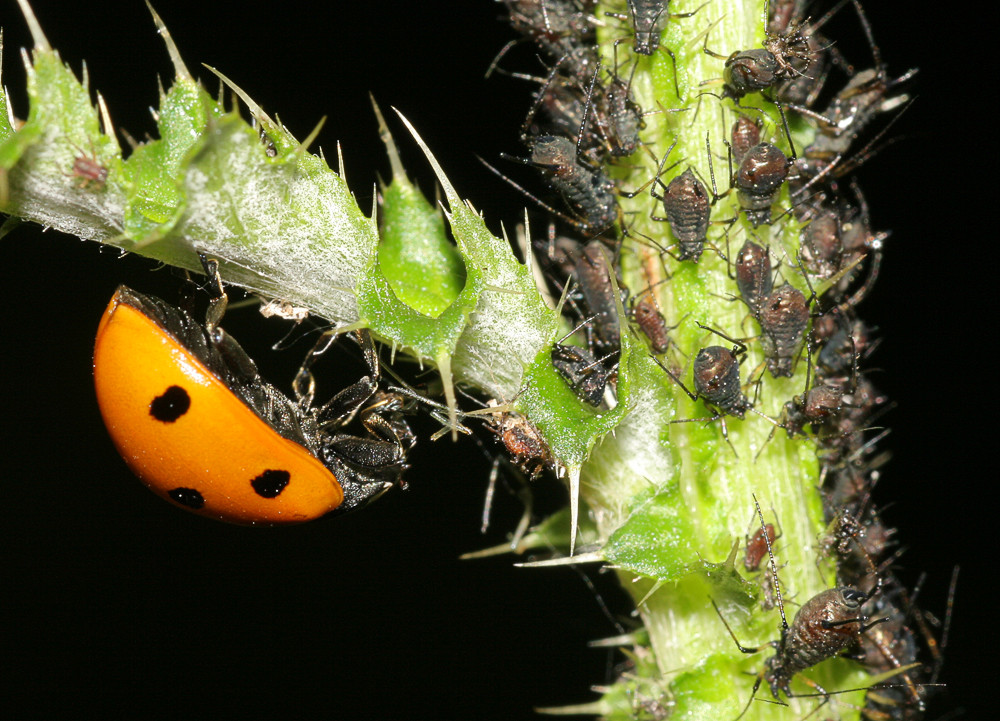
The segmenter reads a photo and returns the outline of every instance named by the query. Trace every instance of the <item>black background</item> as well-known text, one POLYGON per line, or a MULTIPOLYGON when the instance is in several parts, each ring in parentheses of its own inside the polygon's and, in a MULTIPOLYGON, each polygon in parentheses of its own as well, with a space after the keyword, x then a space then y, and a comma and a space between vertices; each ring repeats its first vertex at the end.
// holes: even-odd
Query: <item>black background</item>
MULTIPOLYGON (((616 632, 574 570, 514 570, 509 557, 461 563, 459 553, 501 542, 517 515, 516 503, 503 497, 494 529, 480 537, 478 517, 490 463, 479 448, 466 441, 456 450, 423 442, 414 454, 409 493, 392 493, 367 512, 290 529, 255 530, 210 523, 167 506, 135 482, 104 434, 92 392, 90 360, 94 329, 118 282, 173 299, 178 281, 168 272, 150 273, 150 262, 29 226, 0 241, 6 293, 3 340, 5 552, 3 703, 22 717, 134 717, 308 715, 321 712, 345 718, 530 718, 534 707, 589 701, 588 687, 611 679, 606 653, 586 648, 587 640, 616 632)), ((993 325, 988 321, 995 261, 985 239, 996 234, 994 187, 981 172, 996 158, 989 122, 972 84, 989 68, 978 60, 973 18, 943 13, 914 18, 905 3, 872 3, 868 9, 891 73, 919 64, 915 103, 892 132, 901 139, 859 172, 877 228, 893 228, 883 274, 862 314, 883 331, 884 341, 873 358, 877 384, 899 402, 885 446, 895 452, 877 496, 907 549, 900 574, 910 582, 926 570, 925 606, 942 609, 952 566, 963 566, 945 677, 951 688, 928 718, 960 705, 972 711, 996 652, 994 627, 985 617, 986 531, 995 442, 993 325), (973 134, 986 132, 987 152, 973 146, 973 134)), ((303 138, 322 115, 330 116, 318 142, 331 158, 337 141, 343 146, 349 180, 363 208, 370 207, 375 172, 387 173, 367 95, 401 109, 420 131, 461 193, 482 209, 494 229, 518 222, 525 201, 482 168, 473 154, 495 160, 501 151, 518 153, 517 130, 528 104, 528 86, 511 79, 481 77, 494 54, 510 37, 496 3, 413 3, 404 11, 382 3, 332 4, 326 15, 305 4, 167 2, 157 4, 192 72, 217 87, 200 62, 219 68, 303 138)), ((170 79, 172 67, 140 0, 70 3, 37 0, 34 7, 50 41, 76 70, 86 58, 92 85, 105 95, 115 123, 138 138, 155 128, 146 108, 157 104, 155 76, 170 79)), ((286 386, 297 360, 268 350, 284 327, 245 311, 231 313, 226 324, 260 363, 266 376, 286 386)), ((31 44, 14 0, 3 0, 4 79, 22 116, 26 108, 18 49, 31 44)), ((398 124, 392 125, 410 171, 432 193, 432 176, 398 124)), ((612 583, 595 578, 609 606, 626 609, 612 583)), ((840 43, 860 64, 867 61, 864 44, 840 43)))

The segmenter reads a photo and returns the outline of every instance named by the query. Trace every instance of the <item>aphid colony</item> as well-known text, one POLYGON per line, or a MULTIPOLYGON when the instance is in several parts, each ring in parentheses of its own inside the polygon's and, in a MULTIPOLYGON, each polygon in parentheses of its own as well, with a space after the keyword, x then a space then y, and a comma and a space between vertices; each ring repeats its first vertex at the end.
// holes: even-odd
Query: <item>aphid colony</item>
MULTIPOLYGON (((630 327, 667 374, 693 400, 701 400, 712 416, 673 421, 717 421, 721 435, 757 409, 760 376, 802 379, 801 391, 784 401, 778 418, 764 417, 791 438, 814 444, 821 463, 821 483, 828 529, 821 548, 836 561, 838 587, 802 603, 793 624, 784 623, 777 654, 761 675, 776 696, 789 694, 790 678, 823 658, 850 652, 873 674, 903 668, 896 684, 868 694, 864 719, 917 719, 940 664, 940 645, 913 596, 892 574, 894 531, 883 522, 871 494, 886 456, 876 447, 883 434, 872 427, 890 405, 862 368, 877 344, 873 330, 855 312, 877 278, 887 233, 874 230, 862 190, 848 174, 874 154, 872 149, 910 98, 900 88, 916 71, 893 78, 882 58, 860 1, 844 0, 813 21, 801 0, 774 0, 762 47, 710 50, 713 5, 680 15, 664 0, 628 0, 618 12, 599 12, 590 0, 502 0, 518 35, 493 64, 502 70, 516 42, 533 42, 532 61, 543 65, 531 75, 536 92, 520 134, 528 156, 506 155, 507 160, 537 169, 543 190, 530 192, 507 180, 549 213, 550 237, 537 248, 573 326, 583 329, 583 346, 558 344, 552 350, 553 365, 583 402, 600 409, 614 391, 621 334, 616 309, 620 299, 630 327), (679 95, 677 49, 664 46, 665 29, 673 22, 704 26, 703 52, 724 61, 721 79, 700 78, 704 90, 686 85, 704 103, 722 103, 729 119, 724 137, 706 138, 709 179, 671 144, 662 158, 654 157, 655 175, 636 176, 651 154, 643 142, 647 123, 681 128, 686 116, 659 99, 655 108, 642 108, 631 96, 636 67, 658 53, 669 55, 675 93, 679 95), (679 270, 702 270, 706 252, 728 268, 730 296, 740 302, 754 331, 748 339, 708 318, 665 317, 657 288, 679 270), (851 13, 871 49, 871 67, 856 69, 824 34, 827 22, 838 12, 851 13), (628 288, 622 262, 630 253, 659 266, 659 280, 646 272, 644 285, 628 288), (705 345, 680 348, 669 334, 670 322, 700 327, 705 345), (638 225, 621 207, 624 198, 648 198, 647 222, 638 225), (799 617, 822 616, 825 610, 842 618, 828 622, 808 640, 799 617), (713 168, 729 163, 728 189, 719 194, 713 168), (760 368, 741 367, 750 347, 764 358, 760 368), (759 101, 777 111, 776 120, 752 106, 759 101), (918 665, 925 648, 935 655, 934 665, 918 665), (789 128, 808 141, 796 148, 789 128), (707 344, 713 334, 725 340, 725 345, 707 344), (607 44, 598 53, 598 30, 607 44)), ((774 526, 762 526, 748 544, 747 573, 760 573, 772 606, 777 573, 756 571, 775 539, 774 526)))

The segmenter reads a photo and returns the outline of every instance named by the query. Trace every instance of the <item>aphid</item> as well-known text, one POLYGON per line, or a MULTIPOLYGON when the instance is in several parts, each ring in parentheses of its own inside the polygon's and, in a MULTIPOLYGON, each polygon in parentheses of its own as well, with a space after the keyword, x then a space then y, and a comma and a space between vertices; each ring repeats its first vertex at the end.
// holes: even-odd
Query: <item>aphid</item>
MULTIPOLYGON (((503 0, 509 9, 511 26, 525 37, 533 41, 552 58, 565 58, 564 65, 573 77, 582 84, 590 78, 598 63, 598 54, 591 44, 595 19, 574 0, 503 0)), ((491 64, 492 69, 509 48, 509 43, 491 64)))
MULTIPOLYGON (((365 331, 354 334, 368 362, 369 374, 320 407, 312 406, 311 382, 297 383, 295 402, 259 377, 255 365, 236 342, 218 326, 227 303, 214 260, 202 259, 216 292, 203 326, 182 310, 122 286, 113 297, 98 329, 94 358, 95 385, 100 409, 114 444, 131 469, 153 491, 187 510, 232 523, 269 525, 301 522, 365 505, 402 480, 407 451, 415 439, 402 418, 402 399, 379 390, 379 365, 373 343, 365 331), (358 437, 340 431, 357 418, 367 435, 358 437)), ((300 375, 303 381, 311 381, 307 363, 300 375)))
POLYGON ((631 98, 631 78, 628 84, 624 82, 615 73, 610 83, 599 96, 600 102, 595 108, 595 124, 599 133, 605 139, 611 158, 625 157, 634 153, 639 144, 639 132, 644 126, 641 109, 631 98))
POLYGON ((693 362, 693 379, 695 391, 690 391, 677 375, 654 357, 654 361, 669 375, 694 402, 701 398, 709 408, 715 410, 715 415, 708 418, 674 420, 670 423, 720 421, 724 438, 728 441, 728 431, 724 416, 730 415, 743 420, 747 411, 753 412, 777 426, 776 421, 755 410, 741 389, 739 369, 747 350, 745 344, 698 322, 700 328, 710 331, 735 344, 732 349, 719 346, 712 346, 700 349, 693 362))
POLYGON ((786 282, 761 301, 755 317, 761 328, 761 344, 769 371, 773 377, 788 377, 792 375, 793 364, 801 349, 809 319, 809 302, 801 291, 786 282))
MULTIPOLYGON (((668 222, 680 252, 673 256, 681 261, 690 260, 697 262, 703 252, 710 220, 711 207, 714 201, 709 201, 709 195, 705 187, 690 168, 666 184, 661 179, 667 159, 676 145, 676 140, 668 149, 660 163, 655 176, 634 191, 621 193, 626 197, 635 197, 651 184, 650 195, 664 204, 665 218, 651 213, 650 219, 657 221, 668 222), (663 189, 662 196, 655 191, 657 185, 663 189)), ((669 170, 678 164, 674 163, 665 170, 669 170)))
POLYGON ((650 292, 645 292, 637 296, 632 306, 632 317, 642 332, 650 342, 654 354, 663 354, 670 346, 672 341, 669 335, 670 328, 667 324, 665 319, 658 309, 650 292))
POLYGON ((751 149, 760 143, 761 133, 761 124, 743 115, 738 115, 731 131, 731 145, 733 157, 740 165, 751 149))
POLYGON ((768 523, 756 531, 752 537, 746 537, 746 543, 744 561, 744 566, 747 571, 752 572, 758 570, 767 552, 768 547, 773 545, 777 537, 777 531, 773 524, 768 523))
MULTIPOLYGON (((766 647, 775 648, 775 654, 765 661, 764 667, 756 678, 749 700, 737 719, 741 718, 749 708, 762 682, 766 682, 774 698, 780 702, 780 692, 792 698, 791 680, 795 675, 857 644, 863 633, 886 620, 881 618, 870 621, 862 612, 863 605, 881 592, 882 580, 876 573, 876 586, 868 593, 853 587, 845 586, 823 590, 802 604, 789 626, 785 616, 777 574, 777 568, 766 532, 763 537, 766 545, 781 619, 781 634, 779 639, 757 647, 745 647, 738 640, 713 599, 712 604, 733 640, 743 654, 754 654, 766 647)), ((765 525, 759 503, 754 499, 761 526, 765 525)), ((812 682, 821 695, 829 697, 827 690, 812 682)))
POLYGON ((487 167, 544 208, 563 218, 586 234, 596 235, 606 230, 615 223, 619 215, 614 183, 602 169, 585 162, 577 152, 577 146, 568 137, 542 135, 533 139, 530 160, 504 154, 506 159, 538 168, 549 183, 559 194, 570 209, 571 215, 560 213, 546 205, 491 167, 487 167))
POLYGON ((87 189, 92 185, 98 190, 103 189, 106 183, 109 172, 108 168, 101 164, 93 150, 88 154, 73 146, 79 154, 75 157, 71 171, 65 175, 80 180, 79 189, 87 189))
POLYGON ((265 131, 265 130, 262 124, 258 129, 258 136, 265 149, 265 153, 269 158, 273 158, 278 155, 278 151, 274 142, 265 131))
POLYGON ((593 106, 592 97, 601 98, 601 92, 595 93, 598 86, 599 64, 584 86, 560 72, 567 58, 563 57, 558 59, 545 78, 510 72, 513 77, 539 82, 540 86, 534 97, 533 103, 521 126, 520 139, 530 148, 534 146, 535 138, 544 135, 568 137, 577 137, 577 153, 594 161, 598 160, 598 154, 604 150, 605 140, 602 136, 590 130, 589 115, 593 106), (537 121, 540 113, 543 121, 537 121))
POLYGON ((747 239, 736 257, 736 282, 742 298, 752 313, 756 317, 760 311, 763 301, 772 294, 773 283, 770 258, 767 250, 747 239))
POLYGON ((840 415, 844 407, 843 392, 839 389, 824 385, 816 385, 785 403, 783 411, 782 422, 789 437, 803 433, 806 425, 820 425, 840 415))
POLYGON ((874 67, 855 74, 817 119, 819 132, 812 144, 802 152, 805 159, 804 172, 808 175, 814 175, 846 154, 853 142, 867 125, 879 114, 898 108, 910 99, 906 94, 888 97, 891 91, 914 76, 917 71, 913 69, 896 79, 889 79, 869 22, 858 0, 852 0, 870 46, 874 61, 874 67))
POLYGON ((664 185, 658 177, 656 182, 663 187, 663 196, 657 195, 653 189, 650 195, 663 202, 666 217, 651 216, 653 220, 668 222, 679 247, 677 259, 698 261, 704 249, 711 211, 711 204, 705 185, 696 178, 692 169, 688 168, 685 172, 671 180, 669 184, 664 185))
POLYGON ((557 343, 551 349, 551 359, 554 367, 581 400, 595 407, 600 406, 604 398, 606 387, 615 373, 603 365, 603 359, 599 360, 586 349, 557 343))
MULTIPOLYGON (((888 231, 876 233, 872 232, 868 206, 858 184, 852 180, 851 187, 858 203, 857 207, 845 203, 840 206, 838 218, 842 250, 841 267, 847 268, 868 258, 867 274, 864 280, 850 295, 839 303, 838 309, 844 311, 857 305, 863 300, 874 285, 878 277, 881 265, 885 240, 891 235, 888 231)), ((842 298, 851 290, 856 280, 856 273, 849 272, 837 283, 836 290, 842 298)))
MULTIPOLYGON (((758 528, 753 536, 745 536, 746 542, 744 560, 744 568, 749 572, 756 572, 759 568, 767 553, 768 545, 773 546, 776 539, 780 537, 780 525, 777 530, 775 525, 768 523, 762 528, 758 528)), ((775 606, 775 594, 773 581, 770 573, 763 573, 760 578, 760 584, 762 591, 761 607, 765 610, 769 610, 775 606)))
POLYGON ((770 259, 767 250, 747 239, 736 257, 736 280, 742 298, 761 327, 761 342, 768 368, 774 377, 791 376, 793 364, 801 348, 809 318, 809 302, 803 293, 787 283, 773 290, 770 259))
POLYGON ((841 240, 839 214, 831 210, 822 210, 802 229, 799 253, 799 257, 807 271, 821 278, 829 278, 836 274, 842 267, 843 246, 841 240))
POLYGON ((838 578, 852 584, 862 582, 869 570, 869 565, 881 557, 890 546, 895 530, 882 522, 877 512, 871 505, 873 481, 861 496, 858 502, 839 507, 820 541, 821 552, 826 555, 835 555, 837 559, 838 578))
POLYGON ((555 461, 548 445, 536 427, 524 416, 512 411, 501 410, 494 399, 487 403, 487 409, 497 409, 488 416, 491 420, 488 427, 506 448, 514 464, 533 480, 544 470, 553 466, 555 461))
MULTIPOLYGON (((813 25, 808 20, 800 22, 794 14, 789 14, 786 21, 769 23, 762 47, 736 51, 726 57, 707 48, 707 34, 703 48, 704 52, 716 58, 725 60, 723 75, 724 94, 738 103, 746 94, 768 90, 784 80, 805 76, 815 58, 818 44, 810 41, 815 32, 838 10, 839 5, 813 25)), ((780 109, 782 105, 772 100, 780 109)))
MULTIPOLYGON (((871 673, 885 673, 911 665, 917 660, 918 650, 915 633, 906 625, 906 614, 884 594, 873 601, 873 613, 886 618, 885 622, 871 629, 861 637, 859 659, 871 673)), ((867 694, 862 717, 874 721, 881 719, 911 721, 921 717, 926 707, 924 697, 929 686, 913 681, 920 669, 899 674, 902 684, 867 694)))
POLYGON ((620 330, 615 293, 609 274, 609 268, 613 268, 613 261, 604 243, 599 240, 593 240, 584 245, 568 238, 559 238, 552 245, 551 257, 559 262, 563 269, 576 280, 583 305, 584 315, 588 316, 588 323, 584 326, 588 336, 588 344, 594 346, 599 353, 617 352, 621 344, 620 330))
MULTIPOLYGON (((668 12, 669 0, 628 0, 628 15, 606 12, 607 16, 631 23, 633 30, 633 49, 636 54, 648 56, 661 49, 661 38, 667 22, 671 18, 685 18, 693 16, 698 10, 689 13, 673 14, 668 12)), ((676 58, 672 50, 662 45, 662 49, 671 59, 674 72, 674 83, 675 93, 679 96, 676 58)), ((616 45, 622 41, 616 41, 616 45)))
POLYGON ((827 338, 813 337, 822 346, 817 357, 817 369, 821 379, 845 377, 856 364, 855 358, 865 358, 875 347, 873 336, 874 329, 869 328, 862 320, 855 320, 846 325, 835 325, 836 329, 832 335, 827 338))
MULTIPOLYGON (((669 0, 628 0, 628 19, 632 25, 634 33, 633 51, 641 55, 651 55, 660 48, 660 39, 670 17, 667 11, 669 0)), ((621 19, 626 19, 624 15, 608 13, 608 15, 621 19)))
POLYGON ((731 183, 737 190, 737 197, 741 208, 755 228, 771 222, 771 208, 782 185, 788 176, 793 161, 775 146, 768 143, 760 143, 748 151, 731 183))

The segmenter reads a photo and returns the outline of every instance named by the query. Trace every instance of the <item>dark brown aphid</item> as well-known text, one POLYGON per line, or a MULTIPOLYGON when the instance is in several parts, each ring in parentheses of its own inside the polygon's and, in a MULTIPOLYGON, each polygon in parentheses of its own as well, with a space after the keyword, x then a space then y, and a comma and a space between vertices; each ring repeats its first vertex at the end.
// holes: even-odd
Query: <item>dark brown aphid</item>
POLYGON ((776 57, 770 52, 762 47, 732 53, 726 60, 723 73, 724 95, 738 101, 751 92, 769 89, 779 78, 779 67, 776 57))
POLYGON ((587 350, 574 346, 555 344, 550 352, 552 363, 556 370, 566 381, 580 399, 592 406, 597 407, 603 402, 605 390, 614 373, 607 368, 587 350))
POLYGON ((697 10, 689 13, 673 14, 668 12, 669 0, 628 0, 628 15, 617 13, 605 13, 610 17, 625 21, 629 21, 633 29, 633 49, 636 54, 648 56, 661 49, 668 54, 673 64, 675 93, 679 95, 676 58, 672 50, 660 44, 662 34, 669 18, 685 18, 693 16, 697 10))
MULTIPOLYGON (((871 673, 886 673, 909 665, 917 661, 918 647, 915 634, 905 623, 907 614, 884 596, 874 600, 874 611, 878 615, 888 620, 871 629, 861 637, 859 659, 871 673)), ((916 670, 898 675, 902 684, 867 694, 863 718, 873 721, 914 721, 922 716, 926 706, 924 700, 928 686, 914 682, 920 672, 916 670)))
POLYGON ((694 402, 700 398, 715 413, 713 417, 675 420, 669 423, 720 421, 724 438, 728 441, 728 430, 723 416, 730 415, 743 420, 747 411, 751 411, 777 426, 777 422, 754 409, 742 390, 739 375, 740 364, 746 353, 745 344, 698 322, 699 327, 714 333, 735 344, 732 349, 719 346, 712 346, 700 349, 693 362, 693 380, 695 391, 690 391, 677 375, 654 357, 654 361, 669 375, 694 402))
POLYGON ((577 302, 583 302, 581 312, 588 320, 585 326, 589 345, 601 353, 613 353, 619 350, 621 343, 619 321, 614 289, 608 270, 613 267, 613 261, 604 243, 597 239, 583 245, 569 238, 557 238, 553 244, 550 254, 567 274, 575 278, 579 294, 577 302))
POLYGON ((670 16, 667 11, 669 0, 628 0, 628 18, 632 25, 634 33, 633 50, 638 54, 650 56, 660 48, 660 39, 670 16))
POLYGON ((666 162, 677 143, 676 140, 668 149, 660 163, 655 176, 634 191, 622 192, 623 197, 634 197, 651 185, 650 195, 664 204, 665 218, 651 214, 651 219, 669 223, 680 253, 673 256, 679 260, 691 260, 697 262, 703 251, 707 236, 711 210, 714 200, 710 200, 708 192, 704 185, 695 175, 690 166, 685 172, 671 180, 669 184, 665 184, 661 178, 665 172, 675 167, 678 163, 673 164, 664 170, 666 162), (663 195, 656 193, 656 185, 663 189, 663 195))
POLYGON ((817 357, 817 368, 819 376, 824 380, 832 378, 847 377, 856 364, 856 358, 865 358, 874 348, 873 330, 860 320, 855 320, 845 325, 833 325, 837 329, 828 337, 815 339, 823 344, 817 357))
POLYGON ((741 390, 739 371, 740 361, 747 348, 741 344, 739 348, 735 347, 731 350, 721 346, 712 346, 700 349, 695 358, 693 368, 693 379, 696 393, 687 392, 693 401, 702 398, 708 405, 714 406, 721 414, 732 415, 742 420, 751 404, 741 390))
POLYGON ((839 214, 831 210, 820 210, 818 214, 802 229, 799 256, 806 270, 812 274, 824 278, 828 278, 836 274, 842 266, 843 246, 841 240, 839 214))
POLYGON ((611 226, 618 219, 618 208, 614 190, 614 184, 602 169, 583 164, 578 156, 573 141, 567 138, 555 136, 541 136, 535 140, 532 150, 530 164, 540 169, 549 182, 562 197, 575 216, 579 218, 581 227, 584 231, 600 232, 611 226))
MULTIPOLYGON (((809 76, 807 72, 823 46, 813 39, 814 32, 825 23, 839 7, 814 24, 798 20, 798 12, 788 13, 784 21, 769 24, 762 47, 734 52, 726 57, 708 49, 706 36, 704 52, 714 57, 725 60, 723 76, 724 95, 737 102, 749 93, 764 91, 776 86, 781 81, 809 76)), ((772 100, 780 109, 782 105, 772 100)))
POLYGON ((711 202, 706 188, 694 174, 693 169, 689 168, 665 185, 657 176, 656 182, 663 187, 663 195, 657 195, 654 190, 650 190, 653 197, 663 202, 666 217, 651 216, 653 220, 668 222, 679 248, 676 259, 698 261, 704 250, 711 211, 711 202))
POLYGON ((804 428, 808 425, 819 426, 840 415, 844 407, 844 399, 843 390, 825 385, 817 385, 785 403, 783 411, 783 424, 789 437, 799 434, 804 434, 804 428))
POLYGON ((761 301, 759 309, 755 316, 761 327, 761 343, 769 372, 775 377, 791 377, 794 362, 801 349, 809 319, 808 301, 803 293, 786 282, 761 301))
POLYGON ((630 86, 616 76, 603 92, 599 113, 595 115, 595 123, 599 132, 606 141, 610 155, 615 158, 628 156, 635 152, 639 144, 639 131, 643 128, 642 112, 638 105, 632 100, 630 86))
POLYGON ((772 294, 773 283, 770 258, 767 250, 748 239, 736 256, 736 281, 742 298, 749 308, 752 314, 756 317, 760 311, 763 301, 772 294))
MULTIPOLYGON (((765 661, 764 667, 755 681, 749 701, 737 719, 742 717, 749 708, 762 682, 766 681, 773 697, 780 701, 780 692, 792 698, 790 682, 795 675, 858 644, 863 633, 886 619, 870 621, 862 612, 862 606, 880 592, 883 580, 876 575, 876 584, 870 594, 848 585, 822 591, 803 603, 789 626, 785 616, 777 575, 777 568, 766 531, 762 537, 765 541, 781 619, 781 634, 779 639, 757 647, 744 647, 738 640, 713 599, 712 604, 733 640, 742 653, 754 654, 766 647, 775 648, 775 654, 765 661)), ((759 503, 754 499, 761 527, 765 526, 759 503)), ((829 696, 828 692, 817 684, 813 684, 821 695, 829 696)), ((876 572, 872 563, 871 571, 876 572)))
POLYGON ((731 145, 734 159, 740 165, 751 149, 760 143, 761 133, 761 124, 743 115, 739 115, 733 125, 731 132, 731 145))
POLYGON ((749 150, 732 181, 737 190, 737 197, 741 207, 754 227, 771 222, 771 207, 793 164, 780 149, 768 143, 760 143, 749 150))
POLYGON ((596 122, 590 122, 592 117, 603 118, 602 110, 597 105, 605 93, 598 81, 600 66, 599 62, 587 82, 582 85, 573 78, 565 76, 561 71, 567 60, 565 56, 558 59, 545 78, 517 73, 509 73, 513 77, 540 83, 531 107, 522 124, 520 137, 527 147, 533 148, 537 138, 543 136, 577 137, 577 156, 588 158, 588 162, 598 162, 602 154, 607 152, 607 142, 604 136, 591 128, 596 122))

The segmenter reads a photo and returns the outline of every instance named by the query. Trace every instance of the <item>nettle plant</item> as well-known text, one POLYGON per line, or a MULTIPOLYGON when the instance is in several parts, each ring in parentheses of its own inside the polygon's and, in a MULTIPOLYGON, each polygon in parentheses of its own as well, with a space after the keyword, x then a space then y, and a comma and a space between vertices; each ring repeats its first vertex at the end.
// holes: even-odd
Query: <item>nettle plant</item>
MULTIPOLYGON (((827 16, 809 18, 800 2, 612 2, 512 0, 502 3, 520 44, 531 44, 534 67, 516 69, 533 87, 518 149, 494 165, 550 212, 509 237, 495 237, 405 117, 378 119, 393 171, 374 208, 360 208, 344 178, 343 161, 310 153, 312 136, 298 140, 222 73, 217 96, 197 81, 154 12, 175 71, 156 108, 159 135, 123 152, 104 103, 65 66, 22 1, 35 44, 25 63, 30 109, 23 119, 0 96, 0 208, 4 213, 198 273, 201 255, 218 260, 224 282, 321 318, 344 333, 364 328, 393 353, 437 370, 441 395, 416 404, 440 420, 445 435, 485 429, 500 436, 525 476, 554 472, 569 488, 569 508, 511 538, 511 553, 559 551, 534 565, 601 564, 615 571, 635 602, 641 628, 616 640, 628 662, 595 704, 562 710, 614 718, 733 719, 801 718, 822 703, 822 718, 918 719, 935 674, 936 635, 892 571, 891 535, 870 495, 880 467, 878 418, 888 403, 864 372, 874 339, 856 309, 879 273, 884 235, 871 228, 863 193, 850 176, 907 101, 906 74, 885 65, 859 3, 838 3, 830 13, 852 14, 870 56, 845 59, 824 31, 827 16), (433 168, 444 197, 438 209, 407 179, 388 125, 405 128, 433 168)), ((502 52, 494 72, 512 72, 502 52)))

